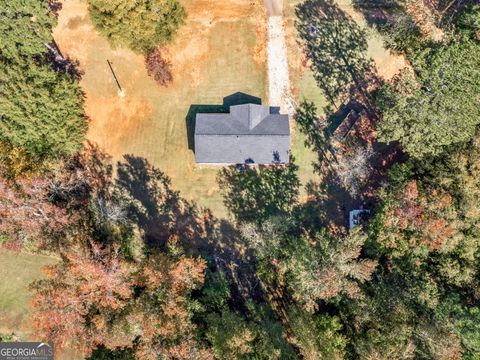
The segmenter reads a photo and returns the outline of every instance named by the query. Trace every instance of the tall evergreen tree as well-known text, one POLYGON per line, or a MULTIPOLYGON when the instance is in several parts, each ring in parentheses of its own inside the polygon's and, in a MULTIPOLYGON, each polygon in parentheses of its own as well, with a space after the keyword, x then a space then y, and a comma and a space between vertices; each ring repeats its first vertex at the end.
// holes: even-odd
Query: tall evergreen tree
POLYGON ((77 82, 67 74, 53 70, 49 64, 40 64, 32 59, 25 59, 23 64, 14 63, 8 64, 0 62, 0 140, 24 149, 30 154, 43 158, 72 154, 80 149, 88 126, 83 112, 83 93, 77 82))
POLYGON ((59 70, 55 70, 46 55, 48 43, 52 42, 51 33, 55 18, 50 9, 48 1, 20 0, 13 0, 2 6, 0 32, 0 142, 10 145, 3 148, 20 148, 32 157, 40 160, 70 154, 80 149, 87 129, 83 108, 83 94, 76 80, 69 75, 59 70))
POLYGON ((176 0, 88 0, 93 21, 100 33, 106 37, 113 46, 126 46, 140 53, 147 54, 153 50, 154 48, 171 40, 179 27, 183 23, 186 16, 185 8, 176 0))
POLYGON ((50 10, 48 0, 2 0, 0 3, 0 14, 2 21, 0 21, 0 58, 4 61, 24 62, 22 61, 44 53, 46 49, 45 44, 51 42, 51 31, 56 22, 56 20, 50 10))

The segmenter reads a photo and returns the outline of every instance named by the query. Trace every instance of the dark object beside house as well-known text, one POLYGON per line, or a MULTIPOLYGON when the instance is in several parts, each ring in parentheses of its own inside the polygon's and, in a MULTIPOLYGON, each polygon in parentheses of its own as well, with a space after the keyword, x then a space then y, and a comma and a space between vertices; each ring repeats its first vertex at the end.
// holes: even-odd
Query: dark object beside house
POLYGON ((197 163, 210 164, 265 164, 288 163, 289 159, 290 132, 288 115, 279 114, 279 108, 252 104, 245 104, 241 105, 230 106, 230 113, 196 113, 195 132, 195 157, 197 163))
POLYGON ((326 130, 328 135, 334 137, 334 139, 341 142, 344 141, 356 123, 363 113, 364 109, 362 105, 355 100, 351 100, 349 103, 341 105, 337 112, 336 112, 329 117, 329 124, 326 130))
POLYGON ((341 123, 337 128, 334 133, 335 138, 340 141, 344 140, 361 115, 362 114, 353 109, 351 109, 341 123))

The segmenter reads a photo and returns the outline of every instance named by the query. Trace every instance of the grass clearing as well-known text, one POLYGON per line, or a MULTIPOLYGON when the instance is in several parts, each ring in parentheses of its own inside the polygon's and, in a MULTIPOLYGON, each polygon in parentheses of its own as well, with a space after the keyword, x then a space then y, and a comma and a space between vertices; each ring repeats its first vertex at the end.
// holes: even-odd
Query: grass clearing
POLYGON ((41 269, 46 265, 55 264, 56 258, 34 254, 18 253, 0 248, 0 319, 2 319, 0 326, 0 333, 8 334, 14 332, 22 339, 27 339, 31 331, 28 322, 30 293, 28 289, 29 284, 43 276, 41 269))
MULTIPOLYGON (((306 99, 315 103, 320 110, 326 105, 326 101, 322 91, 317 87, 312 71, 307 67, 307 62, 298 42, 298 38, 295 26, 295 6, 299 4, 304 0, 284 0, 284 15, 286 20, 287 36, 287 45, 289 48, 289 60, 292 77, 292 85, 294 88, 294 93, 298 99, 306 99)), ((380 34, 374 29, 368 26, 362 14, 355 10, 351 0, 336 0, 337 5, 364 29, 366 30, 368 38, 368 50, 367 55, 374 60, 379 75, 387 80, 392 78, 397 72, 408 65, 404 57, 399 55, 395 55, 385 48, 380 34)))

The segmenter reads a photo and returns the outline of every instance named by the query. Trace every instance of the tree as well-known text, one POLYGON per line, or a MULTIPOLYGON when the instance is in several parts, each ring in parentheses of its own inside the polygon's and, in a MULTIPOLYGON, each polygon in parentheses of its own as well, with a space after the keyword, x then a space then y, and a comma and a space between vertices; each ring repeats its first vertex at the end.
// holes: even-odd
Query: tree
POLYGON ((196 340, 194 334, 195 327, 191 321, 192 304, 189 293, 203 283, 205 263, 199 259, 156 253, 139 262, 131 262, 123 258, 115 248, 103 247, 91 240, 90 249, 66 252, 62 263, 47 268, 47 279, 34 283, 35 296, 33 302, 34 309, 33 322, 41 336, 54 342, 57 348, 75 347, 87 357, 100 345, 112 351, 127 348, 133 348, 137 359, 156 359, 160 357, 167 359, 212 359, 208 352, 196 340))
POLYGON ((293 342, 298 346, 302 355, 305 360, 320 360, 325 359, 338 360, 347 358, 345 349, 347 344, 347 338, 341 334, 342 325, 338 317, 331 316, 324 314, 317 314, 313 315, 302 310, 292 307, 288 312, 289 325, 294 336, 293 342))
POLYGON ((164 44, 171 40, 179 27, 183 24, 186 14, 185 10, 181 4, 176 0, 142 0, 138 1, 132 0, 88 0, 91 16, 94 24, 101 34, 105 36, 113 46, 128 46, 133 50, 143 54, 147 54, 154 50, 158 45, 164 44))
POLYGON ((426 248, 431 251, 442 248, 455 232, 455 223, 451 212, 452 198, 448 193, 433 191, 429 194, 421 193, 417 182, 413 180, 408 182, 401 188, 385 196, 382 211, 376 216, 381 223, 380 228, 376 229, 378 236, 377 240, 390 250, 391 257, 400 257, 407 254, 422 256, 426 248))
POLYGON ((281 332, 282 328, 280 324, 274 323, 266 316, 263 324, 259 324, 254 321, 247 321, 239 315, 227 310, 223 310, 221 314, 211 314, 207 317, 208 327, 206 336, 212 344, 212 348, 218 360, 236 359, 295 359, 297 358, 291 347, 283 340, 281 332))
POLYGON ((330 300, 342 295, 355 299, 360 293, 360 284, 370 280, 372 274, 377 265, 377 261, 366 259, 360 259, 361 247, 367 238, 358 230, 342 238, 334 237, 326 233, 320 233, 312 239, 301 238, 290 242, 288 258, 278 261, 278 270, 280 274, 284 274, 286 281, 293 292, 293 297, 308 311, 312 312, 318 308, 318 300, 330 300))
POLYGON ((354 0, 353 2, 356 9, 362 12, 370 25, 375 27, 383 36, 385 46, 397 53, 402 53, 408 56, 413 54, 420 49, 423 44, 432 39, 434 34, 442 33, 436 28, 436 24, 439 19, 434 8, 433 3, 426 3, 421 0, 354 0), (377 17, 379 13, 383 14, 381 20, 377 17))
POLYGON ((472 8, 465 12, 460 18, 458 24, 459 31, 469 37, 480 43, 480 5, 473 5, 472 8))
POLYGON ((149 76, 153 77, 155 81, 159 84, 163 86, 168 86, 173 80, 171 69, 171 63, 167 60, 166 60, 162 54, 162 50, 158 47, 156 49, 147 55, 146 60, 147 69, 149 76))
POLYGON ((345 236, 333 236, 324 230, 317 233, 312 237, 293 234, 294 230, 288 228, 295 223, 284 217, 280 217, 265 222, 258 228, 251 224, 242 226, 242 233, 252 248, 258 260, 257 273, 268 287, 288 287, 292 293, 292 297, 296 300, 308 311, 313 313, 317 309, 319 300, 331 300, 342 295, 353 298, 359 295, 360 291, 359 284, 368 281, 377 265, 376 261, 360 258, 361 247, 367 238, 359 229, 345 236))
POLYGON ((60 235, 72 222, 72 220, 66 211, 56 206, 49 201, 48 184, 48 179, 34 178, 27 180, 18 180, 16 184, 13 184, 9 181, 0 177, 0 234, 8 236, 5 245, 11 248, 21 249, 29 246, 31 250, 42 248, 50 248, 55 241, 56 237, 60 235))
POLYGON ((463 41, 454 41, 449 44, 425 50, 415 57, 414 64, 415 74, 405 71, 398 76, 392 84, 387 84, 380 93, 377 102, 382 112, 383 117, 378 127, 379 140, 386 142, 398 141, 406 152, 413 157, 420 158, 430 155, 437 156, 448 146, 468 141, 474 136, 476 126, 480 123, 480 109, 478 105, 478 94, 480 90, 480 46, 468 40, 463 41))
MULTIPOLYGON (((353 357, 361 359, 379 359, 383 360, 392 359, 418 358, 433 359, 460 359, 462 350, 457 337, 448 323, 435 318, 416 302, 420 294, 411 292, 412 288, 397 274, 378 276, 377 281, 369 283, 363 297, 347 305, 341 309, 347 327, 346 331, 352 342, 354 352, 353 357)), ((425 284, 419 284, 420 288, 425 284)))
POLYGON ((50 10, 48 1, 36 1, 14 0, 2 8, 2 25, 0 25, 0 35, 2 42, 0 50, 0 142, 9 147, 21 149, 35 161, 39 161, 72 154, 81 149, 87 128, 83 107, 83 93, 75 79, 65 72, 54 70, 46 55, 48 45, 52 40, 50 33, 56 19, 50 10))
MULTIPOLYGON (((113 170, 108 157, 93 146, 87 146, 85 152, 70 158, 41 184, 38 198, 48 197, 48 205, 68 217, 68 229, 58 235, 60 245, 56 249, 62 258, 59 263, 46 269, 46 279, 34 283, 33 322, 39 336, 53 341, 59 349, 71 347, 92 358, 154 359, 161 358, 172 360, 189 359, 210 360, 214 357, 197 336, 197 329, 191 318, 200 306, 191 296, 193 291, 200 288, 204 281, 205 262, 197 256, 187 256, 180 246, 186 243, 193 244, 192 237, 203 231, 197 228, 196 218, 177 193, 168 188, 169 178, 140 158, 128 157, 125 162, 118 165, 118 182, 114 179, 113 170), (155 220, 162 232, 152 232, 150 226, 155 220)), ((37 210, 44 216, 51 216, 51 223, 44 226, 50 228, 59 221, 57 214, 44 205, 35 203, 24 211, 22 204, 30 205, 31 200, 27 198, 16 207, 6 202, 5 207, 28 219, 28 213, 38 227, 43 224, 33 216, 37 210)), ((20 218, 7 213, 10 223, 20 218)), ((18 227, 23 231, 29 229, 22 223, 18 227)), ((13 197, 7 192, 6 201, 13 197)))
POLYGON ((366 184, 372 170, 369 161, 374 154, 371 147, 366 147, 358 146, 350 151, 352 152, 346 154, 340 158, 335 166, 335 170, 339 183, 353 196, 357 196, 362 186, 366 184))
POLYGON ((23 148, 14 146, 12 144, 5 142, 0 142, 0 172, 5 179, 13 180, 16 178, 21 176, 26 177, 32 176, 40 170, 43 167, 38 158, 30 156, 23 148))
POLYGON ((212 345, 212 350, 218 359, 297 359, 295 352, 286 339, 286 331, 284 327, 268 304, 255 302, 249 298, 242 307, 235 306, 239 299, 232 296, 231 288, 235 286, 222 270, 218 269, 214 272, 207 270, 206 280, 199 301, 202 305, 202 311, 196 316, 196 322, 200 327, 204 328, 205 336, 212 345))
POLYGON ((415 174, 407 174, 407 177, 418 176, 417 180, 401 180, 396 184, 391 184, 381 196, 381 206, 371 227, 373 243, 378 247, 374 252, 381 253, 389 258, 393 267, 400 271, 417 277, 423 274, 429 274, 439 289, 450 286, 468 288, 477 286, 477 264, 480 245, 477 225, 480 218, 477 205, 480 197, 480 184, 478 180, 480 158, 477 140, 472 143, 464 146, 448 156, 428 162, 424 161, 419 164, 415 174))
POLYGON ((30 0, 12 0, 3 2, 1 10, 2 21, 0 24, 0 36, 2 40, 0 47, 0 58, 2 62, 15 63, 21 63, 26 59, 31 59, 37 56, 44 54, 46 50, 45 44, 51 43, 51 33, 52 29, 56 23, 56 19, 51 13, 48 0, 28 1, 30 0))
POLYGON ((477 306, 471 306, 470 304, 466 304, 464 299, 457 293, 450 293, 444 300, 436 310, 436 315, 440 321, 451 323, 454 325, 455 332, 460 339, 464 349, 462 359, 474 360, 480 356, 480 308, 477 306))
POLYGON ((88 126, 85 117, 83 107, 83 93, 77 82, 67 74, 55 71, 49 65, 39 64, 34 60, 26 59, 23 65, 0 62, 0 113, 2 117, 0 124, 0 140, 25 150, 28 154, 43 159, 50 159, 60 156, 70 155, 81 149, 88 126))

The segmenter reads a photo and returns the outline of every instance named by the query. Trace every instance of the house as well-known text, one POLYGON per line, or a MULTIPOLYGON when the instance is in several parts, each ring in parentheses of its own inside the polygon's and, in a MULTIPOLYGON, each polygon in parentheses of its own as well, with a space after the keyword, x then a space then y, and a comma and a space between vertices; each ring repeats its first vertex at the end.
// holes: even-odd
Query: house
POLYGON ((197 113, 195 122, 194 147, 196 162, 202 164, 269 164, 288 163, 289 159, 290 131, 288 115, 280 114, 279 107, 272 107, 249 103, 240 105, 233 105, 229 107, 229 113, 197 113))

